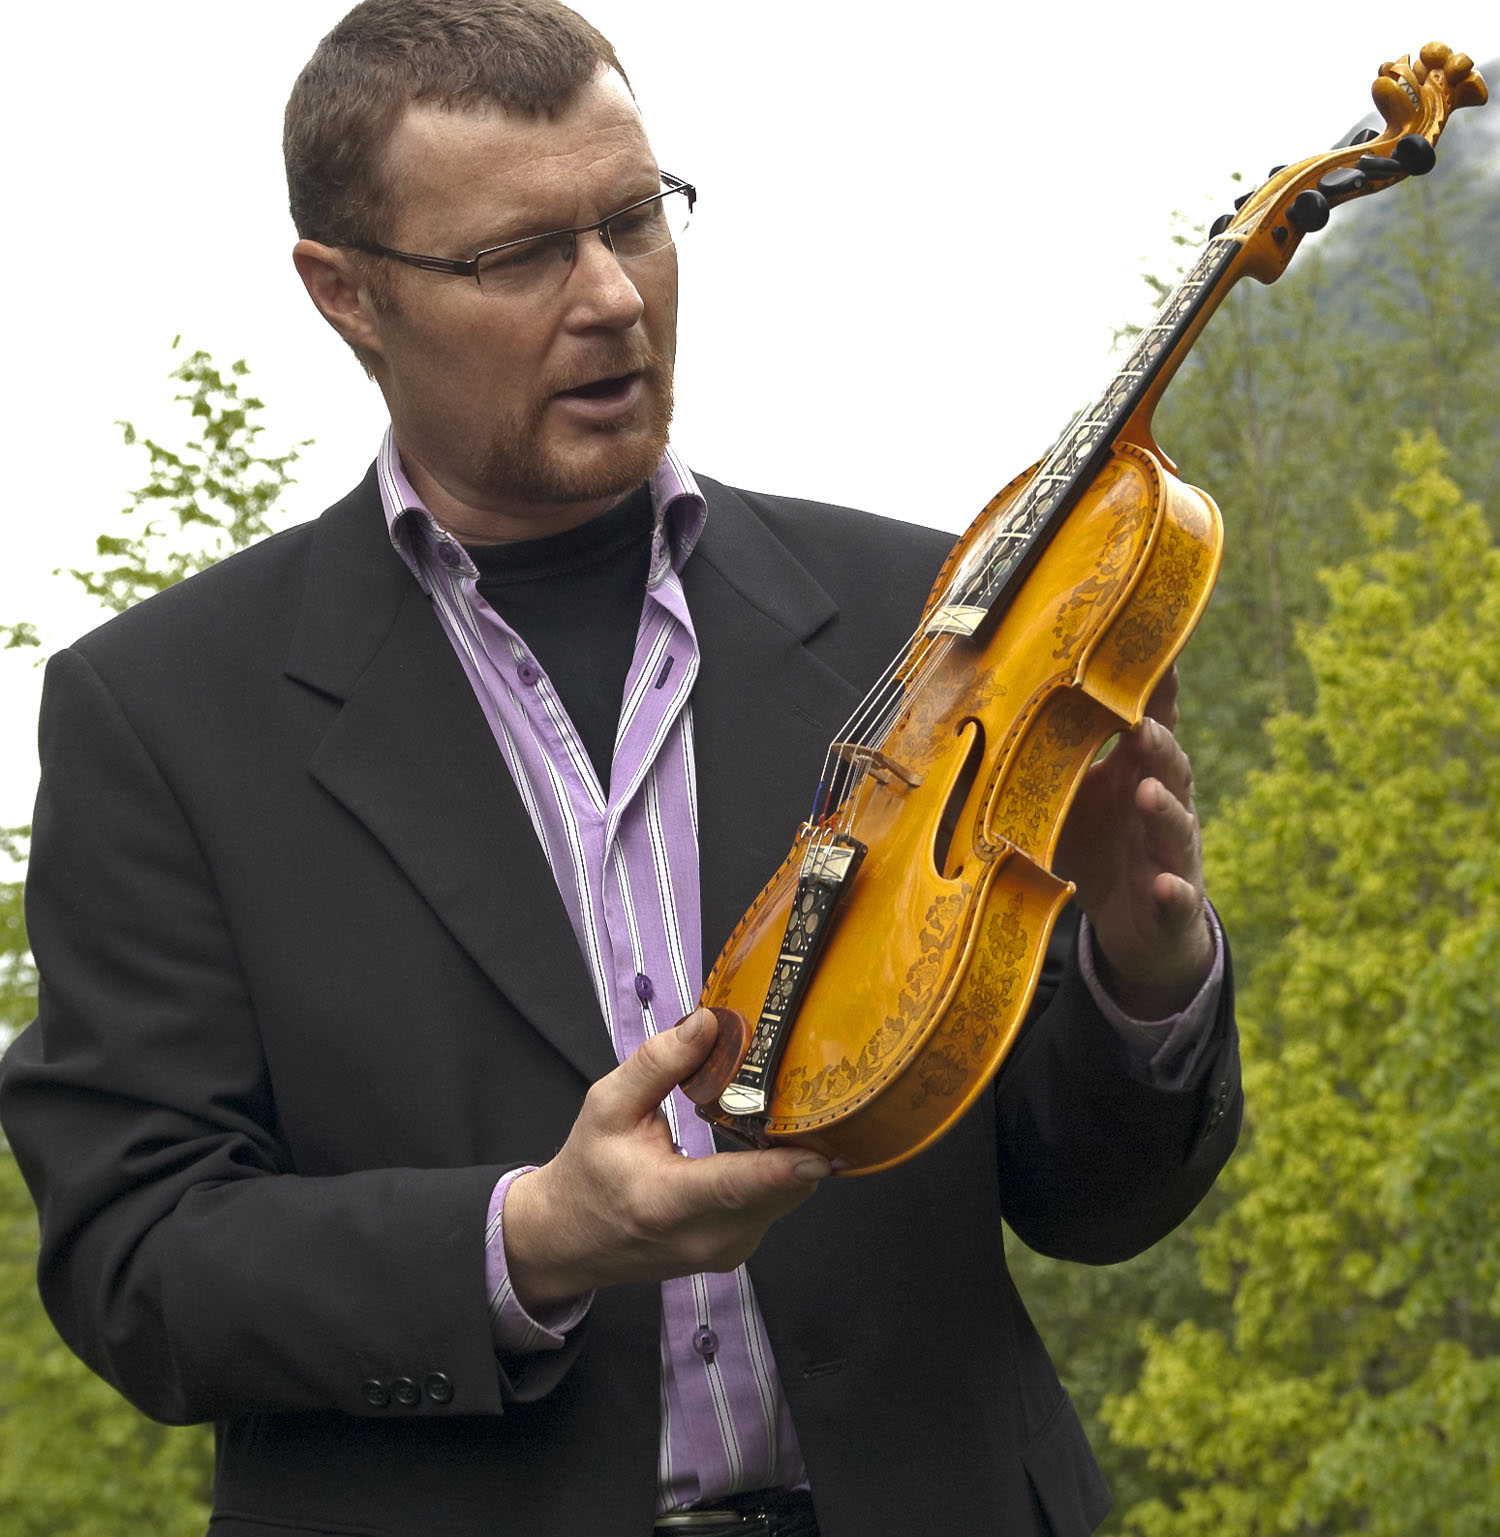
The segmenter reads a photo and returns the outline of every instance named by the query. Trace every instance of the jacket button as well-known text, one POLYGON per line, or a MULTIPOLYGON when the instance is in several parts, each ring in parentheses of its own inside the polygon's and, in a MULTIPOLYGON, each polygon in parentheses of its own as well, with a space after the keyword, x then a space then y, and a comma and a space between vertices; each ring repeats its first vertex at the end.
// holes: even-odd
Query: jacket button
POLYGON ((391 1384, 391 1392, 397 1402, 404 1406, 410 1407, 420 1403, 421 1391, 414 1379, 406 1377, 396 1377, 391 1384))
POLYGON ((366 1403, 375 1408, 382 1408, 388 1406, 390 1399, 390 1394, 385 1384, 377 1379, 368 1379, 361 1384, 361 1394, 366 1403))
POLYGON ((1212 1132, 1220 1125, 1225 1118, 1229 1096, 1229 1086, 1226 1079, 1218 1085, 1214 1104, 1207 1121, 1206 1131, 1212 1132))
POLYGON ((711 1362, 715 1357, 720 1342, 716 1331, 708 1327, 700 1327, 694 1334, 692 1342, 694 1350, 705 1360, 711 1362))
POLYGON ((451 1402, 454 1396, 454 1388, 450 1379, 441 1372, 430 1373, 425 1379, 424 1387, 428 1397, 436 1404, 445 1404, 451 1402))

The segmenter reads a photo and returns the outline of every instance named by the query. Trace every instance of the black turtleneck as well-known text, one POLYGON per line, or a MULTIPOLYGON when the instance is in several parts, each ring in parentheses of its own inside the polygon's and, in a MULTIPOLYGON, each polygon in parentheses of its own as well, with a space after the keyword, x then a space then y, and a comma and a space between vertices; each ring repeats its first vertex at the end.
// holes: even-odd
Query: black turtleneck
POLYGON ((491 607, 520 635, 554 687, 580 737, 601 784, 607 790, 623 693, 641 617, 650 558, 653 512, 649 488, 644 485, 619 504, 579 527, 535 540, 465 547, 479 570, 478 590, 491 607))

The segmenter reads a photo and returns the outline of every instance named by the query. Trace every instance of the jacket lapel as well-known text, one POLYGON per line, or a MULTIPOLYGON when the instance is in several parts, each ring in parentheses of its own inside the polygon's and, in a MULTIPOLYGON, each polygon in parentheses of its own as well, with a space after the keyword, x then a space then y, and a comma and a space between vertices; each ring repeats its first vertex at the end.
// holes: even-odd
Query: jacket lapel
POLYGON ((837 615, 836 602, 733 490, 699 478, 710 507, 703 535, 684 572, 684 585, 703 657, 693 697, 695 752, 698 779, 703 940, 705 971, 757 893, 785 858, 797 830, 810 811, 829 743, 859 702, 860 691, 816 657, 805 643, 837 615))
POLYGON ((561 899, 525 810, 466 677, 425 596, 388 541, 373 473, 356 492, 325 514, 316 533, 302 612, 287 667, 288 675, 344 703, 310 762, 310 772, 381 844, 460 944, 530 1023, 590 1082, 615 1065, 604 1022, 561 899))

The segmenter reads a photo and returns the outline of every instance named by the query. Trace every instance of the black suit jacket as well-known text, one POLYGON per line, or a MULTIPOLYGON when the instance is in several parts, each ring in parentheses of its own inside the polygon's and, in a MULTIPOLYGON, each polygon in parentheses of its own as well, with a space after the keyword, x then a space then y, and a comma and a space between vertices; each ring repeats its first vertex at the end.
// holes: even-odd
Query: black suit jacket
MULTIPOLYGON (((427 602, 389 546, 372 477, 330 512, 141 605, 51 661, 28 916, 43 981, 38 1021, 11 1047, 2 1084, 5 1125, 43 1213, 42 1293, 62 1333, 88 1362, 154 1417, 219 1423, 215 1533, 642 1535, 651 1524, 657 1434, 658 1290, 610 1288, 560 1355, 496 1360, 485 1314, 482 1233, 491 1186, 505 1168, 546 1159, 566 1136, 587 1085, 615 1063, 552 876, 470 689, 427 602)), ((834 1182, 771 1231, 750 1266, 828 1537, 958 1530, 1081 1535, 1102 1517, 1108 1493, 1004 1265, 1000 1217, 1045 1251, 1100 1262, 1135 1253, 1186 1215, 1230 1152, 1238 1120, 1237 1057, 1228 995, 1191 1084, 1168 1093, 1132 1074, 1062 943, 998 1089, 932 1151, 883 1176, 834 1182)), ((704 658, 693 701, 700 799, 703 930, 709 959, 790 843, 830 737, 908 635, 948 539, 930 531, 707 483, 709 523, 683 575, 704 658)))

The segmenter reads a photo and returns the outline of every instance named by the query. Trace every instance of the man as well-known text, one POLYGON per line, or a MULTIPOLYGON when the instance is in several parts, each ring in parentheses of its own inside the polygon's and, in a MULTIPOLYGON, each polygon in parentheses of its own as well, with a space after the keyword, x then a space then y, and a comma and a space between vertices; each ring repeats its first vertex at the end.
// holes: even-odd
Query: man
MULTIPOLYGON (((712 1046, 712 1018, 690 1013, 709 960, 790 842, 828 739, 908 633, 947 542, 932 532, 697 481, 669 448, 678 228, 694 193, 659 168, 610 45, 555 0, 366 0, 324 42, 293 90, 286 142, 299 272, 316 306, 380 384, 393 427, 365 484, 325 515, 140 606, 51 663, 29 908, 42 1004, 5 1064, 5 1122, 43 1212, 42 1289, 59 1328, 85 1359, 152 1415, 218 1421, 215 1535, 689 1531, 1087 1533, 1109 1502, 1075 1417, 1006 1274, 1000 1217, 1050 1253, 1106 1262, 1148 1245, 1191 1210, 1231 1150, 1240 1101, 1225 955, 1204 903, 1189 767, 1167 726, 1149 722, 1090 775, 1060 855, 1089 923, 1068 919, 1030 1022, 996 1088, 935 1149, 883 1176, 830 1180, 827 1161, 795 1148, 720 1153, 674 1089, 712 1046)), ((1153 708, 1175 718, 1172 681, 1153 708)))

